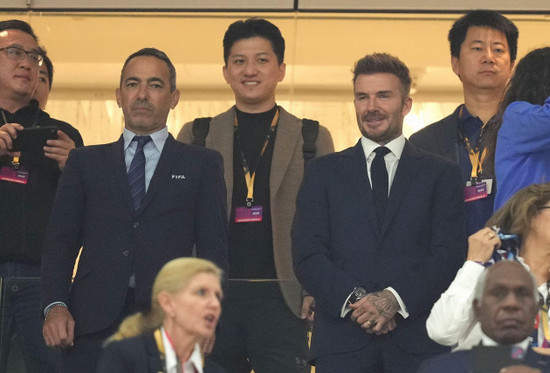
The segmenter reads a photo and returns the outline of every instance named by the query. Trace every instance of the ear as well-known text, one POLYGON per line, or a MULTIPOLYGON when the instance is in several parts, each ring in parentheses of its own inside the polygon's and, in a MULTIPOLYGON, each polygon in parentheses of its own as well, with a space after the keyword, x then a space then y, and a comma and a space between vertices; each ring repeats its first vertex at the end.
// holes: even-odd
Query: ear
POLYGON ((459 58, 452 56, 451 59, 451 66, 454 73, 460 78, 460 73, 459 58))
POLYGON ((282 82, 286 74, 286 64, 284 62, 279 65, 278 82, 282 82))
POLYGON ((225 80, 227 84, 229 84, 228 77, 227 65, 224 65, 222 68, 222 72, 225 80))
POLYGON ((413 100, 411 97, 407 97, 404 102, 402 112, 403 117, 409 113, 412 107, 412 104, 413 100))
POLYGON ((171 104, 171 109, 174 109, 179 101, 180 95, 180 91, 177 89, 176 89, 170 94, 172 95, 171 104))
POLYGON ((171 295, 167 292, 166 291, 162 291, 157 295, 157 300, 160 306, 163 310, 166 315, 170 315, 173 311, 173 306, 172 299, 171 295))
POLYGON ((115 94, 118 107, 120 108, 121 106, 121 100, 122 102, 121 97, 120 88, 116 88, 115 94))

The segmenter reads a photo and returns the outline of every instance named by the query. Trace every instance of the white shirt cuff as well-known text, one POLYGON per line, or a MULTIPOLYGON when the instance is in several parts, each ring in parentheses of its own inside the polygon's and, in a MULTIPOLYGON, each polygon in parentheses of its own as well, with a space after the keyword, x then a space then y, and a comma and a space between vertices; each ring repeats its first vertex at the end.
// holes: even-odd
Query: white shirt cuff
POLYGON ((395 297, 399 305, 399 308, 397 312, 405 319, 408 318, 409 314, 405 305, 402 299, 396 291, 391 287, 388 287, 384 289, 387 290, 389 290, 395 297))

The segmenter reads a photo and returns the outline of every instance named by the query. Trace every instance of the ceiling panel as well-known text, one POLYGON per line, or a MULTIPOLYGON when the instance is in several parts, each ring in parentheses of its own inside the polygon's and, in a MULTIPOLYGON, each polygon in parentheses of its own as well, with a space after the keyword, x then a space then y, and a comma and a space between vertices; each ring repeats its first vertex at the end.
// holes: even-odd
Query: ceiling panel
POLYGON ((338 10, 385 11, 428 11, 432 12, 443 11, 462 11, 470 9, 491 9, 501 11, 535 12, 546 11, 550 11, 550 1, 546 0, 531 0, 527 1, 507 0, 485 0, 481 5, 479 0, 463 0, 459 1, 453 0, 389 0, 382 1, 376 0, 299 0, 298 8, 303 11, 314 10, 325 10, 334 11, 338 10))

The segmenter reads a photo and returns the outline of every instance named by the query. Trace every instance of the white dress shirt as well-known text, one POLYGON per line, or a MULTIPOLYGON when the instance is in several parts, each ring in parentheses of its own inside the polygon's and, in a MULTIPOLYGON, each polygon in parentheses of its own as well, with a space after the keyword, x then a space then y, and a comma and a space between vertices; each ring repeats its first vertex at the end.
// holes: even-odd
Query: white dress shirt
MULTIPOLYGON (((178 361, 177 356, 173 348, 171 343, 166 334, 165 330, 161 327, 163 341, 165 352, 166 373, 177 373, 177 369, 178 361)), ((184 373, 203 373, 203 369, 202 356, 199 345, 200 344, 196 343, 193 351, 189 359, 183 364, 182 371, 184 373)))

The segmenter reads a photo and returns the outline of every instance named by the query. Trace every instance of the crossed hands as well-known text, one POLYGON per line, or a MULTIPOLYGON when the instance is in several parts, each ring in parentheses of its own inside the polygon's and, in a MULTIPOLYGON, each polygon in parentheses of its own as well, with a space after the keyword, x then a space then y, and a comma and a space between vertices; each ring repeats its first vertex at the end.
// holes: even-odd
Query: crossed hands
POLYGON ((370 293, 363 298, 353 304, 348 305, 353 311, 350 318, 369 334, 374 334, 378 335, 385 334, 396 328, 395 315, 399 308, 399 304, 391 291, 387 290, 370 293))

